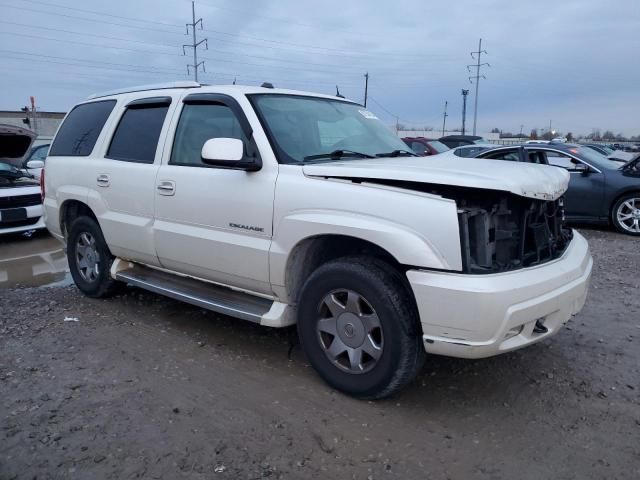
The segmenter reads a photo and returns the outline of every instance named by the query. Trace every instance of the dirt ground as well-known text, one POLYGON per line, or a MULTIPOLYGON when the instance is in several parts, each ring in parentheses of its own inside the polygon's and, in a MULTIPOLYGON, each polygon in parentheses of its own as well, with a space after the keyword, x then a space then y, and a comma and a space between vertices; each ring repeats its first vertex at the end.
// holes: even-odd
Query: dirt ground
POLYGON ((522 350, 486 360, 468 361, 431 356, 418 380, 394 398, 378 402, 360 402, 331 390, 315 374, 296 345, 290 350, 295 330, 275 330, 231 319, 135 289, 108 301, 84 298, 65 278, 57 252, 27 256, 22 250, 56 248, 49 238, 0 240, 0 309, 0 479, 183 479, 325 478, 330 479, 640 479, 640 240, 605 231, 586 230, 595 260, 592 288, 584 311, 553 339, 522 350))

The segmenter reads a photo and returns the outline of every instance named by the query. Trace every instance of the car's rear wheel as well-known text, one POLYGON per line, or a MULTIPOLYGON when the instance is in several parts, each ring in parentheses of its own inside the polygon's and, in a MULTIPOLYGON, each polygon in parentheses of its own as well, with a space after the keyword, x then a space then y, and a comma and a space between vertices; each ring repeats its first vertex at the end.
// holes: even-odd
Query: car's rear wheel
POLYGON ((111 277, 110 270, 114 258, 108 248, 98 224, 92 218, 84 216, 74 220, 70 226, 67 241, 67 258, 70 271, 76 285, 85 295, 95 298, 107 297, 114 294, 122 284, 111 277))
POLYGON ((389 265, 376 259, 357 257, 349 257, 332 261, 320 267, 309 277, 302 288, 298 310, 298 330, 301 344, 311 364, 324 380, 335 388, 358 398, 377 399, 393 394, 413 379, 423 364, 425 353, 422 343, 420 326, 414 300, 400 274, 389 265))
POLYGON ((612 222, 616 229, 623 233, 635 236, 640 236, 640 192, 633 192, 633 193, 622 196, 615 204, 612 210, 612 222))

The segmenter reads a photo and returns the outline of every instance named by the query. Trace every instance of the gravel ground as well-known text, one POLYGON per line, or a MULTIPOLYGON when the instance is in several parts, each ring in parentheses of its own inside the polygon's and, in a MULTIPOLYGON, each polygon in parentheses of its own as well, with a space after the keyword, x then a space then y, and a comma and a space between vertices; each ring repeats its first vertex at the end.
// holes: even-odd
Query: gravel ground
POLYGON ((554 338, 526 349, 486 360, 468 361, 432 356, 417 380, 394 398, 378 402, 359 402, 329 389, 312 371, 299 348, 293 344, 295 330, 273 330, 218 315, 132 288, 113 300, 93 300, 83 297, 73 286, 0 288, 0 479, 127 479, 132 478, 195 479, 326 478, 389 479, 607 479, 640 478, 640 253, 638 240, 607 231, 586 230, 596 262, 591 289, 585 309, 554 338))

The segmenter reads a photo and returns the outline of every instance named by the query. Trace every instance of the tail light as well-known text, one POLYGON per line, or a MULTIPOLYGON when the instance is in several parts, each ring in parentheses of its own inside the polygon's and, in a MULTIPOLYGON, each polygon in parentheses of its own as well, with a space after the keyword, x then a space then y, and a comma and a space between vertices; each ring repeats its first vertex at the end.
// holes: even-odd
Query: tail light
POLYGON ((44 167, 41 171, 40 178, 40 187, 42 200, 44 203, 45 193, 45 171, 44 167))

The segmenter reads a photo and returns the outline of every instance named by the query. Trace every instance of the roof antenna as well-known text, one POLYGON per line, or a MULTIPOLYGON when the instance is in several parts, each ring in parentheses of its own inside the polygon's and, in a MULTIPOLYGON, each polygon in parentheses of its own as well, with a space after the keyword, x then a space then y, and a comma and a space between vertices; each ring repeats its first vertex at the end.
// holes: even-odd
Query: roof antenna
POLYGON ((234 85, 236 85, 236 77, 234 77, 233 84, 234 85))
POLYGON ((345 98, 344 96, 340 94, 338 86, 336 84, 336 97, 341 98, 345 98))

